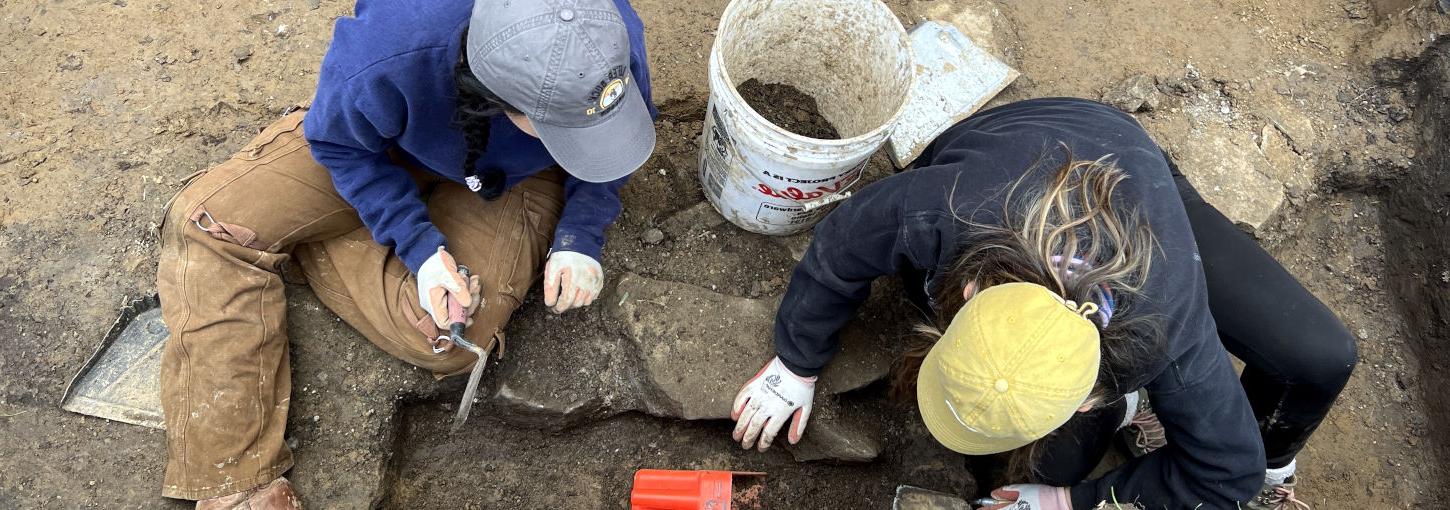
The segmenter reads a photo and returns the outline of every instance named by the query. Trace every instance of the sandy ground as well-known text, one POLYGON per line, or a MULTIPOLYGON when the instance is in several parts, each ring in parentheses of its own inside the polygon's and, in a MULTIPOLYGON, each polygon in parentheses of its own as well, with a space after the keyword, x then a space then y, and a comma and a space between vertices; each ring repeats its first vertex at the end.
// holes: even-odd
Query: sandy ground
MULTIPOLYGON (((1271 124, 1291 145, 1266 178, 1286 196, 1256 227, 1265 244, 1358 334, 1362 360, 1342 400, 1301 458, 1301 498, 1319 508, 1432 508, 1449 498, 1445 383, 1446 270, 1434 228, 1444 227, 1446 194, 1407 195, 1401 179, 1425 189, 1443 181, 1447 158, 1429 146, 1450 112, 1423 107, 1415 59, 1450 23, 1431 1, 1399 0, 1221 0, 1164 7, 1161 2, 894 0, 887 2, 908 26, 926 17, 952 20, 1024 74, 998 101, 1058 95, 1097 97, 1123 79, 1142 72, 1163 82, 1195 75, 1206 85, 1139 117, 1170 152, 1193 152, 1206 133, 1265 145, 1271 124)), ((74 415, 57 408, 65 383, 84 362, 126 297, 154 293, 155 228, 164 204, 188 175, 222 160, 291 103, 310 96, 334 18, 350 13, 352 3, 330 0, 176 2, 148 0, 0 2, 0 206, 0 409, 0 508, 152 508, 181 505, 158 497, 165 446, 161 432, 74 415)), ((908 410, 894 408, 883 458, 868 466, 793 465, 784 452, 748 457, 731 449, 723 424, 674 422, 629 414, 557 434, 490 418, 471 423, 467 437, 446 438, 439 426, 457 393, 457 381, 439 382, 382 354, 325 310, 304 286, 289 288, 295 388, 291 429, 299 466, 292 473, 308 505, 317 508, 446 508, 625 507, 629 472, 636 467, 760 467, 773 472, 767 491, 787 491, 840 508, 885 508, 895 482, 958 491, 954 465, 917 466, 932 456, 908 410), (452 467, 467 484, 438 475, 452 467)), ((707 89, 706 60, 722 1, 637 0, 646 25, 660 119, 660 153, 625 190, 626 212, 612 232, 605 263, 612 276, 630 271, 742 295, 778 293, 792 262, 782 245, 725 225, 656 245, 641 241, 644 232, 702 199, 693 156, 707 89)), ((534 294, 519 314, 516 355, 554 350, 545 341, 606 344, 619 328, 599 309, 564 318, 547 317, 534 294)), ((878 385, 855 395, 865 405, 884 405, 878 385)))

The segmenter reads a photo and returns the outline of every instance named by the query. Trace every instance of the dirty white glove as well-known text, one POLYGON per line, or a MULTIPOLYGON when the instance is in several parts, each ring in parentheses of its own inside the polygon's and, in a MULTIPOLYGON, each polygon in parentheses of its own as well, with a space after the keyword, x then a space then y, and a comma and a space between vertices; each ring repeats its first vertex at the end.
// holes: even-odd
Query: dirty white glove
POLYGON ((445 248, 440 246, 436 252, 426 260, 417 273, 418 303, 432 318, 439 329, 447 329, 449 325, 448 308, 448 299, 455 299, 467 311, 466 316, 471 316, 481 302, 475 302, 474 295, 479 293, 477 276, 472 277, 469 282, 459 273, 457 264, 445 248))
POLYGON ((742 448, 749 449, 759 440, 758 449, 763 452, 771 445, 780 430, 788 420, 793 422, 788 432, 788 439, 791 444, 799 443, 811 411, 816 377, 801 377, 790 371, 776 356, 745 384, 734 399, 731 416, 737 422, 732 434, 733 439, 741 443, 742 448))
POLYGON ((544 301, 556 314, 589 305, 598 297, 603 285, 603 271, 600 263, 591 257, 576 252, 560 251, 551 254, 545 267, 544 282, 544 301))
POLYGON ((1070 494, 1067 488, 1036 484, 1018 484, 1005 486, 992 491, 991 496, 998 500, 1007 502, 985 507, 981 510, 1071 510, 1070 494))

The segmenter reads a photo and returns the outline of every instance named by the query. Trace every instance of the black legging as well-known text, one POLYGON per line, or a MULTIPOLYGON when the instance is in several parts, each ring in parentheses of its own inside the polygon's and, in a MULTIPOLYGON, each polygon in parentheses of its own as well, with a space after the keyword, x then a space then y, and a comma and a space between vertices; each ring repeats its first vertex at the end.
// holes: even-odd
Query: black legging
MULTIPOLYGON (((1196 239, 1206 278, 1209 305, 1224 347, 1247 365, 1240 379, 1258 421, 1265 446, 1268 468, 1284 467, 1291 462, 1328 413, 1349 378, 1358 358, 1355 340, 1339 319, 1252 239, 1200 196, 1169 158, 1170 165, 1196 239)), ((1076 417, 1049 439, 1037 469, 1039 482, 1068 487, 1086 478, 1106 452, 1125 411, 1120 403, 1076 417)))

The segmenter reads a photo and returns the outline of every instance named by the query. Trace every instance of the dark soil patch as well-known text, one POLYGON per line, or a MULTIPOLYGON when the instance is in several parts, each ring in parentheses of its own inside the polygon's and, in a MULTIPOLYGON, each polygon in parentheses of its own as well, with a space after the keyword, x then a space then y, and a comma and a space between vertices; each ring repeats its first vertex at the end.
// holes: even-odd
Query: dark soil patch
POLYGON ((753 78, 736 87, 738 91, 750 107, 770 122, 784 129, 803 136, 819 139, 841 139, 838 130, 820 114, 816 98, 809 95, 790 85, 765 83, 753 78))
MULTIPOLYGON (((1443 398, 1443 389, 1450 380, 1450 351, 1445 350, 1450 344, 1450 266, 1445 259, 1450 250, 1450 239, 1444 235, 1450 228, 1450 150, 1444 143, 1450 135, 1450 41, 1442 41, 1422 55, 1415 82, 1418 104, 1415 119, 1419 125, 1420 157, 1403 180, 1386 188, 1385 197, 1388 207, 1385 223, 1386 242, 1398 261, 1389 268, 1391 288, 1411 329, 1412 346, 1420 364, 1420 372, 1426 379, 1423 386, 1432 435, 1450 439, 1450 402, 1443 398)), ((1442 466, 1450 464, 1450 444, 1442 440, 1429 446, 1442 466)))
POLYGON ((766 472, 762 485, 756 489, 751 481, 737 477, 737 498, 749 508, 804 508, 869 509, 890 508, 897 484, 909 484, 950 493, 975 490, 960 458, 936 445, 914 417, 914 408, 884 404, 884 388, 880 384, 846 397, 849 406, 870 409, 883 418, 883 456, 868 464, 796 463, 782 447, 764 453, 742 450, 728 439, 733 425, 727 421, 678 422, 631 413, 556 433, 524 429, 504 423, 491 416, 475 416, 458 436, 446 434, 451 412, 437 404, 420 404, 403 412, 404 417, 383 508, 628 508, 633 475, 637 469, 724 470, 766 472))

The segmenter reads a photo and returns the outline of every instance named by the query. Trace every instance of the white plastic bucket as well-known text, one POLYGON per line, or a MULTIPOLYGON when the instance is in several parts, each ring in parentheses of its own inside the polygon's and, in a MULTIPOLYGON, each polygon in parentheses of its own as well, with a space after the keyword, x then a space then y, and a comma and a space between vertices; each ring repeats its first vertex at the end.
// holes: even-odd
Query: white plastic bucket
POLYGON ((711 52, 709 67, 710 97, 703 133, 700 173, 707 198, 725 218, 748 231, 783 236, 810 228, 828 208, 822 207, 848 196, 850 186, 858 180, 871 155, 886 141, 907 99, 914 78, 911 50, 905 30, 892 12, 877 0, 733 0, 724 11, 711 52), (844 137, 837 140, 815 139, 792 133, 765 120, 746 103, 735 87, 753 78, 762 82, 790 85, 815 98, 821 113, 844 137))

